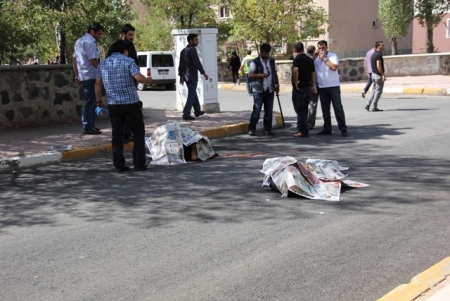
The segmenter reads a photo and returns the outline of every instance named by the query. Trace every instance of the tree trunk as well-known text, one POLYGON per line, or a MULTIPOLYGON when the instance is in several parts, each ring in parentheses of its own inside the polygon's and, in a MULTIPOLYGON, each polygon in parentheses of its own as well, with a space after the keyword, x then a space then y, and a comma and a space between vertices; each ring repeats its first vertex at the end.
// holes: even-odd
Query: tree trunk
POLYGON ((432 53, 434 52, 433 35, 433 27, 431 27, 427 26, 426 39, 426 52, 428 53, 432 53))
POLYGON ((397 55, 398 53, 397 45, 397 41, 398 40, 394 39, 392 41, 392 50, 391 55, 397 55))
POLYGON ((64 31, 61 31, 60 34, 60 46, 59 44, 60 52, 60 64, 66 64, 67 58, 67 46, 66 35, 64 31))

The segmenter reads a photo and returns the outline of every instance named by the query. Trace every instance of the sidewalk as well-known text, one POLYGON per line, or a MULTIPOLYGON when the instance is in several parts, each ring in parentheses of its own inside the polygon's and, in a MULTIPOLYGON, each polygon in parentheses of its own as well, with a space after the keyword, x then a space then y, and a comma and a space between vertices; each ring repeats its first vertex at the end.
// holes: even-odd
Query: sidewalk
MULTIPOLYGON (((443 96, 450 96, 450 75, 430 75, 428 76, 393 77, 392 78, 388 77, 385 83, 383 93, 388 94, 426 95, 443 96)), ((361 81, 359 82, 345 82, 341 83, 341 93, 355 93, 361 95, 363 89, 367 81, 361 81)), ((219 89, 237 91, 246 91, 245 81, 239 85, 234 85, 231 83, 225 83, 223 82, 219 83, 219 89)), ((280 92, 291 92, 291 86, 287 84, 282 84, 280 88, 280 92)), ((365 97, 369 97, 369 92, 365 97)))
MULTIPOLYGON (((64 162, 111 152, 111 127, 109 119, 102 120, 98 118, 96 124, 102 131, 102 135, 82 135, 80 123, 61 124, 40 126, 10 130, 0 131, 0 173, 9 173, 14 171, 64 162), (59 152, 50 150, 52 146, 63 146, 71 144, 72 150, 59 152)), ((248 124, 251 111, 208 113, 198 118, 194 121, 182 121, 181 113, 174 110, 147 109, 143 110, 147 137, 151 135, 157 127, 164 124, 177 121, 183 126, 187 126, 205 135, 210 139, 247 133, 248 124)), ((282 123, 281 114, 274 112, 273 127, 280 127, 282 123)), ((124 150, 132 150, 133 142, 125 145, 124 150)))

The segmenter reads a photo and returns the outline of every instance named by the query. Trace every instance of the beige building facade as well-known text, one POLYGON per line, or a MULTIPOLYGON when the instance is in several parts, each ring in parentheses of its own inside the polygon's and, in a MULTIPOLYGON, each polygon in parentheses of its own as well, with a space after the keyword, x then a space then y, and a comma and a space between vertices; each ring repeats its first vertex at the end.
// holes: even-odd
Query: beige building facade
MULTIPOLYGON (((449 13, 443 17, 439 25, 433 29, 433 41, 435 52, 450 52, 450 13, 449 13)), ((426 53, 426 29, 419 24, 418 20, 413 20, 413 53, 426 53)))

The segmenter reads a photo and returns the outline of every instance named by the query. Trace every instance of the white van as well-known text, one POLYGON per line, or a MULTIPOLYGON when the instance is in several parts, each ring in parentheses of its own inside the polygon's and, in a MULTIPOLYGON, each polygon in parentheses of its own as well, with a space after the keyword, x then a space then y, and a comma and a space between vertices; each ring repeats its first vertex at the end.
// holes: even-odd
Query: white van
MULTIPOLYGON (((141 51, 137 52, 141 74, 147 77, 152 76, 152 84, 149 86, 165 86, 167 90, 173 90, 176 82, 176 75, 173 52, 167 51, 141 51)), ((137 88, 141 91, 145 91, 148 86, 144 84, 139 83, 137 88)))

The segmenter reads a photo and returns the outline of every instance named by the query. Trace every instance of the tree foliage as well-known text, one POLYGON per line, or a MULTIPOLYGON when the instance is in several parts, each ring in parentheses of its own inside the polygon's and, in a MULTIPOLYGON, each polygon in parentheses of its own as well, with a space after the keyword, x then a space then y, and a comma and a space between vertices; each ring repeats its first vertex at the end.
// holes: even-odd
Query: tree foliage
POLYGON ((415 0, 415 16, 418 20, 420 25, 426 28, 427 33, 426 38, 426 53, 433 53, 435 49, 434 50, 433 37, 433 31, 435 27, 439 24, 444 16, 449 12, 450 8, 450 0, 415 0))
POLYGON ((392 43, 392 54, 395 55, 397 54, 397 40, 402 37, 406 36, 408 28, 414 18, 414 0, 380 0, 378 10, 378 14, 383 25, 383 30, 385 35, 392 43))
POLYGON ((328 17, 325 11, 322 7, 315 5, 312 0, 228 0, 227 2, 231 10, 233 28, 233 33, 240 38, 258 42, 259 43, 263 42, 274 43, 285 42, 292 43, 297 41, 319 36, 327 31, 326 25, 328 17))
MULTIPOLYGON (((12 45, 28 45, 29 47, 38 48, 46 44, 51 45, 47 52, 56 50, 59 54, 61 58, 61 62, 64 63, 66 57, 72 54, 75 41, 86 32, 90 22, 95 21, 103 25, 105 32, 98 44, 108 47, 113 40, 117 39, 120 35, 120 30, 124 23, 129 23, 133 18, 130 7, 125 1, 117 0, 13 0, 15 1, 0 0, 8 9, 8 16, 7 21, 12 22, 13 26, 20 32, 20 36, 11 38, 12 45), (28 29, 23 29, 24 24, 28 29)), ((6 33, 10 35, 11 31, 6 33)))

